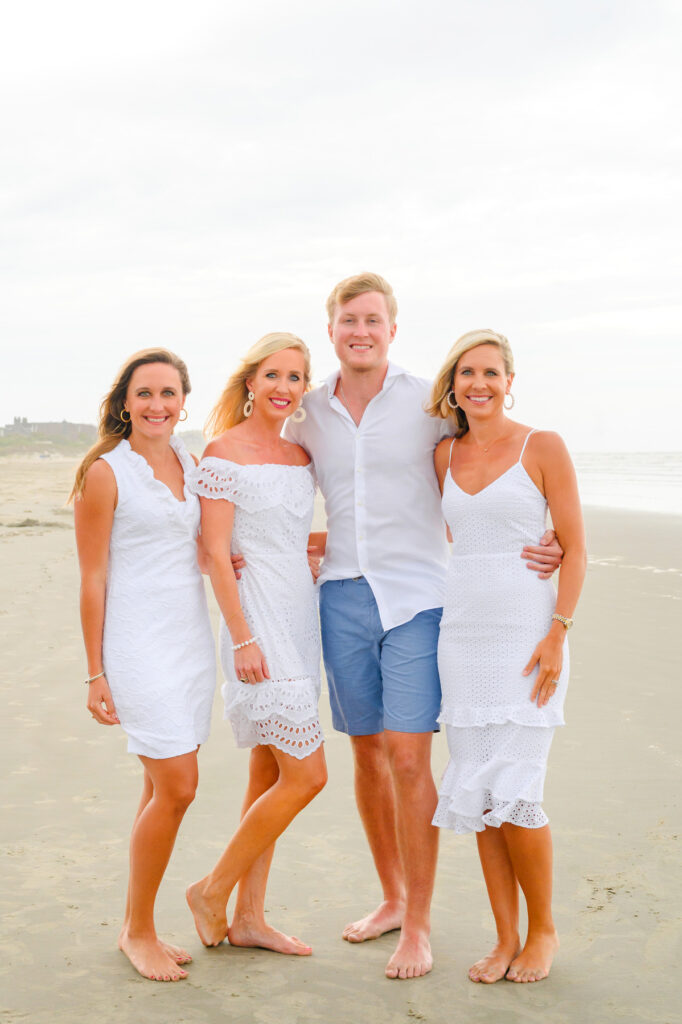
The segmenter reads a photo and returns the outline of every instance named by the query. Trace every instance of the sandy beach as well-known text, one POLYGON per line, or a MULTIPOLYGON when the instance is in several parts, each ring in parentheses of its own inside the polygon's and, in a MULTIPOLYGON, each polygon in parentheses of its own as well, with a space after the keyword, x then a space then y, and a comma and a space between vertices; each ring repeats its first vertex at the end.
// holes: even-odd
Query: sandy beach
MULTIPOLYGON (((85 711, 84 665, 78 614, 78 575, 70 510, 64 506, 76 461, 22 456, 0 459, 0 621, 2 625, 2 817, 0 1022, 246 1022, 265 1024, 373 1021, 476 1022, 670 1024, 679 1018, 680 896, 680 617, 682 590, 682 517, 588 509, 589 571, 571 642, 573 670, 566 711, 568 726, 556 734, 544 800, 555 838, 556 879, 555 911, 562 947, 550 978, 537 985, 475 985, 467 980, 466 968, 492 945, 493 931, 473 838, 443 834, 433 910, 434 971, 425 980, 390 982, 382 973, 397 938, 393 934, 360 946, 341 941, 342 926, 374 907, 380 895, 354 802, 348 740, 331 731, 326 696, 321 707, 327 738, 330 784, 279 842, 267 901, 271 922, 313 944, 314 956, 302 959, 228 946, 205 951, 196 935, 183 897, 185 886, 209 868, 236 824, 246 776, 247 753, 237 750, 217 699, 211 738, 200 754, 201 780, 197 799, 187 815, 158 900, 160 934, 187 947, 194 957, 188 980, 168 986, 142 980, 115 947, 127 870, 127 839, 141 781, 138 760, 127 754, 122 731, 97 726, 85 711)), ((443 736, 434 742, 433 765, 438 779, 448 758, 443 736)))

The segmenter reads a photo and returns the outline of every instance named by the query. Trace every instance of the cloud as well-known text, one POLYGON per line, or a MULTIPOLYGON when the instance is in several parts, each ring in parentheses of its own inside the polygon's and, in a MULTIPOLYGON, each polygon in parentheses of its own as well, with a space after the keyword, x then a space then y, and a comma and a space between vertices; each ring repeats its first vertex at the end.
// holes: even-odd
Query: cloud
MULTIPOLYGON (((111 373, 129 352, 148 343, 166 343, 188 357, 194 378, 193 414, 199 422, 214 398, 215 380, 254 339, 272 328, 291 329, 311 340, 320 376, 334 366, 324 328, 323 301, 335 280, 359 268, 377 268, 396 286, 401 312, 396 358, 424 373, 432 373, 455 336, 478 324, 497 326, 536 358, 541 337, 547 353, 598 346, 606 336, 634 355, 650 342, 652 324, 679 338, 681 319, 673 297, 679 276, 680 151, 675 139, 680 72, 675 46, 681 12, 671 2, 479 3, 302 3, 257 2, 232 9, 223 3, 122 2, 109 10, 67 0, 59 5, 29 2, 14 7, 0 45, 0 79, 6 99, 1 112, 4 150, 0 187, 3 342, 14 369, 0 397, 0 423, 15 415, 92 420, 111 373), (34 377, 36 355, 50 371, 46 387, 34 377)), ((547 397, 535 374, 528 412, 558 414, 575 432, 571 406, 547 397)), ((674 437, 676 427, 665 408, 656 429, 643 425, 641 444, 656 444, 661 431, 674 437)), ((634 360, 628 356, 622 379, 610 382, 608 402, 619 410, 634 360)), ((580 445, 590 446, 590 429, 580 427, 580 445)))

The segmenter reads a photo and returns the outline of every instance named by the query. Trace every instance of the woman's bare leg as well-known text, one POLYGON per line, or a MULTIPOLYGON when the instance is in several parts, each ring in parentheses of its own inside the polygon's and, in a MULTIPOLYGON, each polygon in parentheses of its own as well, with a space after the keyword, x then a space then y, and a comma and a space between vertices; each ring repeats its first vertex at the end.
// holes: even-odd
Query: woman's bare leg
POLYGON ((220 944, 228 934, 226 908, 232 889, 281 834, 295 817, 325 785, 327 776, 322 746, 301 760, 270 746, 279 770, 277 781, 263 792, 250 806, 233 837, 210 874, 188 888, 187 897, 201 941, 208 946, 220 944))
POLYGON ((187 975, 178 965, 157 937, 154 922, 154 906, 157 892, 170 857, 181 821, 187 808, 194 798, 198 779, 198 769, 196 751, 178 757, 163 759, 140 758, 151 781, 152 792, 150 797, 140 809, 131 834, 130 851, 129 912, 126 930, 120 936, 119 945, 139 973, 152 980, 175 981, 187 975))
MULTIPOLYGON (((265 948, 285 954, 310 955, 312 949, 293 936, 288 936, 269 925, 265 919, 265 896, 268 877, 275 847, 274 842, 257 858, 238 883, 237 898, 232 921, 228 929, 228 938, 231 945, 265 948)), ((250 757, 249 779, 242 809, 242 818, 259 797, 275 784, 279 777, 279 768, 272 752, 268 746, 257 746, 252 749, 250 757)))
MULTIPOLYGON (((150 776, 143 765, 143 787, 140 801, 133 824, 133 831, 139 818, 153 795, 153 784, 150 776)), ((192 962, 192 958, 188 951, 165 941, 160 940, 163 947, 175 962, 182 965, 192 962)), ((130 881, 127 890, 124 918, 118 940, 119 949, 122 949, 123 938, 127 931, 130 915, 130 881)))
POLYGON ((471 981, 492 984, 505 976, 513 959, 520 951, 518 912, 518 884, 503 832, 499 828, 487 827, 476 834, 478 850, 486 886, 497 929, 497 942, 491 952, 473 964, 468 973, 471 981))
POLYGON ((552 843, 550 830, 548 825, 535 829, 505 823, 500 827, 503 831, 515 873, 525 897, 528 911, 528 934, 523 950, 513 961, 506 976, 514 982, 535 982, 547 977, 559 943, 552 916, 551 904, 552 894, 552 843))

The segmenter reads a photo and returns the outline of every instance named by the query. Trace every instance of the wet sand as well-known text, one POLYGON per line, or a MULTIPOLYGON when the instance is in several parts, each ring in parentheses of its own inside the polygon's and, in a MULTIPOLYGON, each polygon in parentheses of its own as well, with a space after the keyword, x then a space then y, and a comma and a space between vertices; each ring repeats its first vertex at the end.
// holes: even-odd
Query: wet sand
MULTIPOLYGON (((594 509, 587 512, 590 563, 586 588, 571 638, 573 672, 566 709, 568 726, 556 734, 544 802, 552 823, 556 854, 556 919, 563 944, 550 979, 533 986, 471 984, 466 967, 492 945, 493 933, 473 838, 443 834, 433 910, 434 971, 425 980, 392 982, 382 976, 397 935, 355 947, 339 939, 344 924, 375 906, 380 894, 354 803, 349 742, 331 731, 326 697, 321 701, 331 782, 278 844, 267 905, 271 922, 313 944, 314 956, 300 959, 254 950, 201 947, 183 899, 184 887, 209 868, 236 824, 246 776, 247 753, 237 750, 216 700, 212 736, 200 754, 201 782, 197 799, 187 814, 157 905, 162 936, 185 945, 195 955, 188 980, 173 985, 148 982, 136 975, 116 946, 127 868, 127 839, 140 785, 140 771, 119 730, 97 726, 85 711, 84 665, 77 609, 78 576, 70 513, 62 507, 74 466, 73 460, 4 458, 0 462, 0 621, 2 625, 2 818, 0 1022, 256 1022, 264 1024, 361 1021, 498 1022, 649 1022, 672 1024, 680 1012, 677 977, 681 933, 679 852, 680 792, 679 724, 681 708, 679 638, 682 589, 682 519, 594 509)), ((447 760, 444 737, 435 738, 433 764, 438 778, 447 760)))

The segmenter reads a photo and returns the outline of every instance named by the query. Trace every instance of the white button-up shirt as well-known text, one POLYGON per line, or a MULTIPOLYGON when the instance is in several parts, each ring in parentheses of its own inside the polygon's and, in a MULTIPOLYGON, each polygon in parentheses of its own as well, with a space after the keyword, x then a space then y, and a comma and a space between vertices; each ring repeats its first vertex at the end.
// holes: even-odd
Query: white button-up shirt
POLYGON ((439 489, 433 463, 433 451, 439 440, 448 434, 447 422, 428 416, 424 410, 431 384, 390 363, 382 390, 370 401, 358 426, 334 393, 339 375, 338 370, 321 386, 307 394, 302 401, 308 417, 300 424, 288 420, 285 435, 309 452, 326 505, 328 536, 320 582, 364 576, 373 590, 384 630, 411 620, 420 611, 442 605, 448 552, 439 489))

